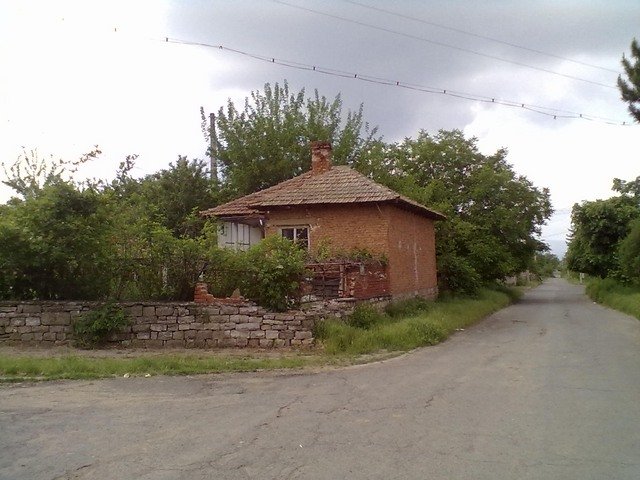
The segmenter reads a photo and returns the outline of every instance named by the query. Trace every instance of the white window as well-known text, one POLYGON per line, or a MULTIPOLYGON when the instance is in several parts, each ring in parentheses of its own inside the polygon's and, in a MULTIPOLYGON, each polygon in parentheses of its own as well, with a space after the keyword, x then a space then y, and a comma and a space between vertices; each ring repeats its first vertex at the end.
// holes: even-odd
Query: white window
POLYGON ((309 230, 307 226, 297 226, 293 227, 284 227, 280 228, 280 230, 282 237, 287 238, 306 250, 308 250, 309 246, 308 230, 309 230))

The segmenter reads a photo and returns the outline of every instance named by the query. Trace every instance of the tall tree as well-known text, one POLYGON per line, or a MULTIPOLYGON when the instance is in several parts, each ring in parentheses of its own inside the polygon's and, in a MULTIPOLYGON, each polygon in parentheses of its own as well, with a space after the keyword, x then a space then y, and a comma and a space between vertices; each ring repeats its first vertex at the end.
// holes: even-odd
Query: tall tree
MULTIPOLYGON (((622 240, 629 234, 632 221, 640 216, 640 206, 631 189, 628 193, 624 187, 622 195, 603 200, 587 201, 574 205, 571 218, 572 228, 566 259, 569 270, 582 272, 596 276, 604 277, 618 274, 620 263, 618 256, 619 246, 622 240)), ((620 187, 620 180, 614 183, 614 188, 620 187)))
POLYGON ((631 44, 631 58, 624 57, 624 54, 621 62, 626 75, 626 80, 619 76, 617 81, 619 89, 621 93, 621 98, 630 105, 627 108, 636 121, 640 123, 640 46, 634 37, 631 44))
POLYGON ((495 280, 509 274, 527 269, 532 261, 535 253, 546 248, 537 238, 541 227, 552 212, 548 190, 535 187, 529 180, 516 174, 508 163, 506 150, 499 150, 492 155, 484 155, 478 150, 476 138, 467 139, 460 130, 443 131, 433 136, 423 131, 414 139, 406 139, 403 143, 385 148, 375 148, 356 166, 377 180, 414 199, 447 215, 447 221, 438 223, 436 244, 442 287, 460 290, 473 290, 481 280, 495 280))
POLYGON ((376 129, 371 130, 364 121, 362 105, 358 111, 343 114, 342 101, 339 95, 330 100, 316 92, 312 98, 306 98, 304 89, 296 93, 290 92, 288 83, 265 84, 263 92, 257 91, 251 93, 251 97, 246 99, 243 111, 239 111, 231 100, 225 109, 221 107, 216 118, 223 183, 228 195, 239 196, 265 188, 302 173, 310 168, 309 141, 323 140, 332 142, 334 162, 338 164, 353 164, 376 134, 376 129))

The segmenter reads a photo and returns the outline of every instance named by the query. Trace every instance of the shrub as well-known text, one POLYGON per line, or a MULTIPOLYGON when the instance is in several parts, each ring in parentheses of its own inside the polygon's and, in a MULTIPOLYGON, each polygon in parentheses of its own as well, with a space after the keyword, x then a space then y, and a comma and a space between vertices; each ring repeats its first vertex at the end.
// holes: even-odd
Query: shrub
POLYGON ((601 303, 615 309, 626 313, 640 319, 640 287, 636 285, 626 284, 621 283, 612 278, 607 278, 603 279, 597 278, 590 278, 587 283, 586 292, 594 301, 601 303))
POLYGON ((85 348, 92 348, 105 342, 109 336, 120 331, 124 326, 128 325, 129 320, 122 308, 112 303, 108 303, 80 316, 73 322, 72 326, 77 346, 85 348))
POLYGON ((482 284, 480 276, 465 258, 452 254, 445 254, 438 257, 438 281, 440 289, 444 291, 446 290, 467 295, 476 295, 482 284))
POLYGON ((417 315, 417 314, 429 311, 435 305, 435 301, 427 299, 423 297, 416 296, 416 297, 404 300, 397 301, 389 303, 385 308, 385 313, 390 316, 395 318, 402 317, 407 317, 417 315))
POLYGON ((305 272, 305 252, 292 242, 287 239, 274 235, 270 235, 257 244, 253 246, 245 253, 247 274, 243 279, 241 286, 242 293, 262 306, 278 311, 284 311, 296 304, 299 300, 301 282, 305 272))
POLYGON ((347 322, 350 325, 357 328, 368 329, 377 324, 382 323, 385 319, 385 315, 378 310, 374 306, 367 304, 358 304, 355 308, 352 314, 348 317, 347 322))

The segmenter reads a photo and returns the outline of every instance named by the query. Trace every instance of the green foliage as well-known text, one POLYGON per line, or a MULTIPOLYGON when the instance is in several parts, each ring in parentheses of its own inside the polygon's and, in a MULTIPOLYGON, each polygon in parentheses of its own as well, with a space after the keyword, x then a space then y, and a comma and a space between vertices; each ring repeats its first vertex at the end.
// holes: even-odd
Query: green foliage
POLYGON ((629 224, 629 234, 619 243, 619 252, 620 272, 624 279, 640 285, 640 217, 629 224))
POLYGON ((371 262, 376 262, 382 265, 386 265, 389 261, 387 255, 376 252, 364 247, 357 247, 347 250, 334 247, 330 238, 321 238, 313 249, 308 255, 308 261, 313 262, 348 261, 368 263, 371 262))
POLYGON ((445 291, 455 292, 466 295, 475 295, 483 284, 480 276, 474 268, 472 267, 467 259, 452 252, 446 252, 437 256, 437 266, 439 278, 439 286, 445 291))
POLYGON ((138 193, 134 200, 145 205, 153 214, 153 218, 161 225, 171 231, 175 237, 197 237, 205 220, 196 213, 213 206, 215 202, 208 175, 207 164, 204 160, 189 160, 181 155, 175 164, 171 163, 168 168, 147 176, 141 181, 138 193))
POLYGON ((426 310, 418 310, 415 315, 394 317, 386 317, 373 323, 367 324, 366 328, 360 328, 352 324, 334 320, 327 320, 318 325, 315 333, 328 354, 359 354, 372 353, 382 350, 396 351, 401 350, 408 350, 422 346, 435 344, 442 341, 455 331, 470 325, 510 303, 509 296, 504 293, 487 289, 481 289, 477 298, 461 297, 448 297, 440 299, 426 310))
POLYGON ((631 221, 640 217, 640 206, 634 197, 622 195, 604 200, 587 201, 574 205, 572 212, 572 232, 566 257, 567 265, 570 270, 586 273, 594 276, 605 277, 609 275, 615 275, 620 265, 617 256, 620 242, 628 235, 631 221))
POLYGON ((270 235, 257 244, 251 247, 245 254, 246 270, 241 289, 242 293, 262 306, 278 311, 286 310, 298 302, 300 284, 305 272, 305 252, 292 242, 277 235, 270 235))
POLYGON ((385 313, 393 318, 415 316, 421 313, 427 312, 436 305, 433 300, 429 300, 423 297, 416 296, 412 298, 390 302, 385 308, 385 313))
POLYGON ((586 287, 586 293, 595 301, 633 316, 640 319, 640 285, 626 285, 612 278, 607 278, 603 279, 597 278, 590 278, 586 287))
POLYGON ((3 214, 0 220, 0 265, 2 280, 0 298, 49 299, 100 299, 108 289, 109 278, 101 273, 109 269, 109 246, 105 232, 110 226, 110 220, 102 199, 94 189, 80 190, 68 182, 57 180, 44 186, 23 200, 17 200, 3 207, 3 214))
POLYGON ((631 58, 629 59, 623 55, 621 63, 626 75, 626 80, 619 76, 617 82, 621 95, 622 100, 628 103, 628 108, 631 115, 635 118, 636 122, 640 122, 640 46, 634 37, 631 44, 631 58))
POLYGON ((448 219, 436 225, 436 242, 440 288, 472 293, 484 282, 494 280, 526 269, 536 253, 547 247, 537 239, 541 227, 552 212, 548 189, 539 189, 523 176, 518 176, 507 162, 505 149, 490 155, 483 155, 478 151, 476 138, 466 139, 461 131, 439 131, 434 137, 422 130, 416 139, 408 139, 397 145, 374 145, 355 166, 376 180, 419 202, 445 214, 448 219))
POLYGON ((358 304, 355 308, 352 314, 347 318, 347 323, 352 326, 363 329, 369 329, 375 325, 385 321, 385 315, 373 306, 369 304, 358 304))
POLYGON ((326 357, 296 354, 291 354, 275 357, 270 354, 268 357, 236 356, 226 356, 207 354, 190 354, 174 355, 153 353, 153 356, 142 354, 136 357, 92 357, 88 355, 67 355, 50 358, 42 356, 19 356, 0 354, 0 382, 11 382, 35 380, 76 379, 83 379, 113 377, 121 377, 126 374, 133 376, 160 375, 183 375, 228 372, 242 372, 273 369, 297 368, 330 364, 341 364, 345 363, 326 357))
POLYGON ((72 326, 76 345, 85 348, 92 348, 104 343, 110 336, 118 332, 130 322, 123 309, 112 303, 108 303, 78 317, 72 322, 72 326))
POLYGON ((342 112, 342 101, 339 95, 331 101, 316 91, 313 98, 305 98, 305 90, 295 93, 289 92, 288 83, 272 85, 265 83, 264 92, 256 91, 251 93, 251 98, 247 98, 242 112, 229 100, 226 110, 221 108, 216 118, 218 136, 220 144, 218 149, 227 195, 236 197, 260 190, 307 171, 310 167, 309 142, 317 140, 331 141, 333 147, 334 163, 347 164, 355 162, 375 134, 375 129, 370 132, 363 120, 362 106, 357 112, 348 111, 345 117, 342 112))
POLYGON ((537 254, 533 260, 530 269, 531 273, 532 273, 541 279, 547 278, 553 276, 554 272, 560 268, 560 261, 556 255, 546 252, 537 254))
POLYGON ((11 188, 24 199, 38 196, 45 186, 60 183, 65 181, 64 177, 73 174, 79 166, 97 157, 101 152, 97 145, 93 150, 83 155, 77 160, 69 161, 61 159, 55 160, 51 157, 47 159, 41 158, 36 150, 24 151, 9 168, 3 161, 2 165, 6 178, 1 182, 11 188))
POLYGON ((223 297, 231 295, 238 288, 243 296, 257 302, 261 306, 278 311, 284 311, 295 305, 299 300, 301 282, 305 273, 305 252, 292 242, 276 235, 270 235, 246 251, 237 251, 215 248, 210 251, 205 276, 210 292, 215 296, 223 297))

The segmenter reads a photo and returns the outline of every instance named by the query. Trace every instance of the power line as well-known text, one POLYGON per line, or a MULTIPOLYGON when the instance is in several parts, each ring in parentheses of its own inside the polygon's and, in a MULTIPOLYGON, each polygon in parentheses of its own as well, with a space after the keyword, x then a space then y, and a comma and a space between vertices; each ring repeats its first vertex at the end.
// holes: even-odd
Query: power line
POLYGON ((518 108, 558 119, 580 119, 613 125, 626 126, 631 124, 623 121, 556 108, 548 107, 492 97, 416 84, 358 73, 346 71, 262 55, 224 46, 165 37, 162 41, 169 43, 197 46, 225 51, 268 63, 306 71, 382 85, 389 86, 426 93, 443 95, 468 100, 518 108))
POLYGON ((583 82, 607 88, 616 89, 616 85, 611 85, 551 70, 508 59, 445 43, 383 27, 378 26, 328 13, 289 3, 282 0, 270 0, 273 2, 282 5, 327 17, 388 33, 452 49, 491 59, 500 61, 543 72, 574 80, 583 82))
POLYGON ((451 31, 465 35, 486 40, 531 52, 589 67, 621 75, 620 71, 559 55, 509 42, 492 37, 437 23, 385 9, 369 5, 353 0, 343 0, 344 2, 359 6, 363 8, 376 11, 420 23, 451 31))

